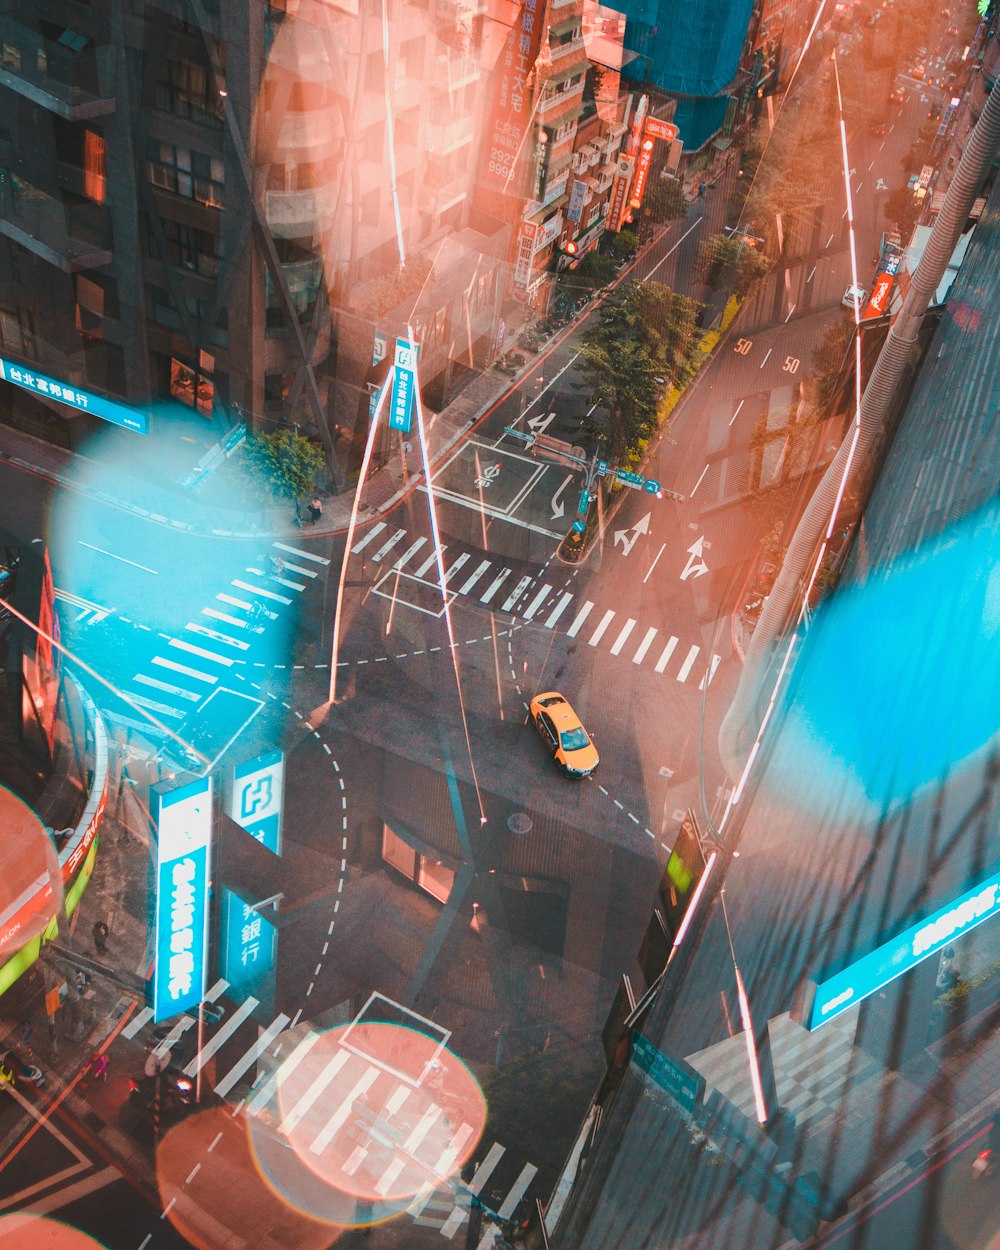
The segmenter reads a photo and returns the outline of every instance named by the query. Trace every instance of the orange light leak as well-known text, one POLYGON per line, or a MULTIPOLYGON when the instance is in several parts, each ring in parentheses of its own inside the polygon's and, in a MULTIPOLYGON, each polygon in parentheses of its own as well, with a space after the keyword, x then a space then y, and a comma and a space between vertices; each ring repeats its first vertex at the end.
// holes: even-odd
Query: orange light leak
POLYGON ((29 1211, 0 1216, 0 1245, 5 1250, 103 1250, 104 1244, 73 1227, 29 1211))
POLYGON ((457 1173, 474 1150, 485 1126, 486 1108, 478 1083, 465 1064, 432 1037, 395 1024, 377 1022, 346 1025, 321 1036, 305 1058, 278 1084, 280 1127, 301 1162, 332 1187, 366 1201, 391 1204, 413 1196, 457 1173))

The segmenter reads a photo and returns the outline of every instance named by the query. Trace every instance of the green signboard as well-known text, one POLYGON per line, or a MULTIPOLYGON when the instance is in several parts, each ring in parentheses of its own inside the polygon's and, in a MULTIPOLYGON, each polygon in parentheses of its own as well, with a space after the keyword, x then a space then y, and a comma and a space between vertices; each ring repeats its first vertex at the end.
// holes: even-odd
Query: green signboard
POLYGON ((704 1078, 670 1059, 636 1030, 632 1040, 632 1061, 656 1084, 688 1111, 692 1111, 702 1095, 704 1087, 704 1078))

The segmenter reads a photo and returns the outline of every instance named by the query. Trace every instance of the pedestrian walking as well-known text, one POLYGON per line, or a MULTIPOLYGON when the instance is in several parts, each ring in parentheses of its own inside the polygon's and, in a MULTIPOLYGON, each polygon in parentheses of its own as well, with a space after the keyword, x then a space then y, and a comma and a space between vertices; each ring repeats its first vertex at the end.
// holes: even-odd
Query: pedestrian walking
POLYGON ((317 522, 322 515, 323 511, 323 506, 321 501, 318 496, 313 498, 308 507, 310 518, 313 523, 317 522))
POLYGON ((107 924, 101 920, 97 920, 92 927, 92 935, 97 954, 104 954, 107 949, 107 939, 109 935, 109 929, 107 924))

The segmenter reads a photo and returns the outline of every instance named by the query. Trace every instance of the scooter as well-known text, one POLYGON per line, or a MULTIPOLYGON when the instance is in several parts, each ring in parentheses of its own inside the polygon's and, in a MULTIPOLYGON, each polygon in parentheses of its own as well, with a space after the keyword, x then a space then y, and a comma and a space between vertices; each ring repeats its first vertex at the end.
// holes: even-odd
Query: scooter
POLYGON ((1000 1122, 994 1122, 990 1129, 985 1147, 978 1154, 972 1163, 972 1180, 981 1180, 991 1175, 996 1167, 996 1156, 1000 1148, 1000 1122))

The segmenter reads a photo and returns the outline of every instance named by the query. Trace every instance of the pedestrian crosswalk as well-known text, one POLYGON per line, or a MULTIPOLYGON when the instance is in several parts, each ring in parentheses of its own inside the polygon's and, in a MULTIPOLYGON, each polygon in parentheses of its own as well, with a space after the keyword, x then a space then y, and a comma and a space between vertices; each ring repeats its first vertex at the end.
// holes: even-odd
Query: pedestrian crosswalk
MULTIPOLYGON (((416 1093, 413 1077, 350 1045, 346 1039, 332 1050, 321 1043, 322 1035, 279 1012, 234 1061, 231 1053, 220 1063, 226 1045, 261 1005, 252 995, 220 1017, 182 1070, 191 1079, 214 1069, 212 1091, 222 1099, 237 1098, 233 1113, 264 1119, 274 1130, 316 1156, 329 1150, 347 1176, 355 1176, 363 1163, 376 1194, 394 1203, 401 1197, 395 1185, 405 1170, 419 1181, 403 1191, 403 1199, 414 1195, 404 1211, 416 1226, 437 1229, 444 1239, 453 1241, 470 1220, 477 1204, 484 1214, 478 1247, 492 1250, 497 1226, 512 1218, 528 1194, 539 1169, 532 1163, 514 1159, 500 1142, 480 1143, 472 1176, 466 1183, 457 1173, 458 1160, 466 1155, 475 1130, 435 1097, 417 1102, 419 1114, 406 1112, 416 1093), (295 1100, 287 1097, 294 1073, 310 1060, 295 1100), (442 1151, 442 1135, 428 1132, 445 1122, 453 1136, 442 1151), (277 1098, 279 1082, 286 1091, 286 1100, 277 1098)), ((184 1013, 161 1039, 150 1039, 147 1069, 156 1070, 174 1049, 196 1034, 197 1016, 184 1013)), ((123 1037, 134 1040, 152 1022, 153 1010, 146 1006, 122 1028, 123 1037)), ((206 993, 204 1002, 214 1009, 230 985, 220 977, 206 993)))
MULTIPOLYGON (((427 538, 415 538, 406 545, 407 531, 379 520, 351 547, 351 554, 387 567, 374 584, 374 592, 404 605, 415 590, 436 591, 440 607, 439 560, 450 605, 458 597, 475 600, 487 608, 519 617, 524 621, 586 642, 591 648, 605 648, 613 656, 628 660, 635 665, 649 665, 656 674, 670 673, 678 683, 687 683, 694 674, 702 691, 712 680, 723 657, 664 631, 660 626, 646 625, 612 608, 600 609, 595 602, 552 584, 556 579, 551 565, 539 573, 515 567, 516 561, 482 558, 482 554, 456 550, 454 544, 445 544, 427 553, 427 538)), ((422 612, 429 611, 416 597, 408 605, 422 612)))
POLYGON ((248 708, 247 696, 228 689, 226 683, 231 669, 267 644, 267 635, 330 561, 323 557, 282 542, 273 542, 266 556, 251 563, 193 617, 176 636, 159 635, 141 665, 121 687, 130 702, 150 712, 210 759, 258 709, 248 708))

